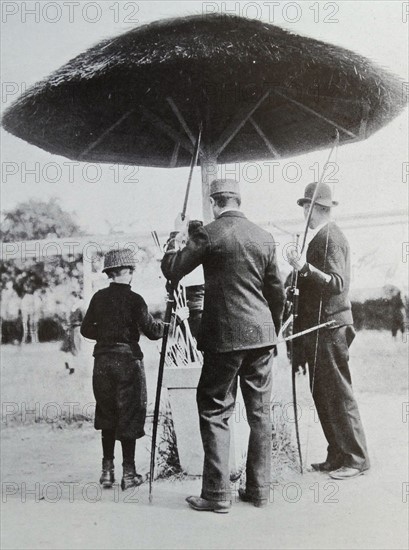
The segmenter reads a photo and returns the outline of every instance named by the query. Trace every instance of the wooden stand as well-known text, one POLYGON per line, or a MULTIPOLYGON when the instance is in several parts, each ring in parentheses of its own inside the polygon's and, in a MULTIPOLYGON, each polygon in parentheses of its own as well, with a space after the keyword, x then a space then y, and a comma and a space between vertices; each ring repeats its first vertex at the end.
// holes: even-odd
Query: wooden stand
MULTIPOLYGON (((200 435, 199 422, 196 401, 196 390, 202 367, 193 365, 188 367, 165 368, 163 384, 168 390, 173 422, 175 430, 180 463, 183 471, 192 476, 202 475, 204 454, 200 435)), ((231 435, 230 452, 230 472, 235 473, 244 464, 247 452, 249 429, 243 413, 244 409, 243 400, 239 389, 236 404, 236 408, 229 422, 231 435)))

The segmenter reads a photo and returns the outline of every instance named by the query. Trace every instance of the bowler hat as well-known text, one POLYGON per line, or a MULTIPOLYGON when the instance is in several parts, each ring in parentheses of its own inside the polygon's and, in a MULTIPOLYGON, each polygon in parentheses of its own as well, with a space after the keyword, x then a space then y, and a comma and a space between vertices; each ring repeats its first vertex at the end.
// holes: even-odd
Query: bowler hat
POLYGON ((210 196, 220 193, 230 193, 240 195, 240 191, 239 184, 236 180, 232 179, 216 179, 211 182, 210 187, 210 196))
POLYGON ((111 250, 106 253, 104 257, 104 266, 102 271, 104 272, 109 269, 124 267, 135 268, 135 261, 132 250, 128 248, 123 249, 117 249, 111 250))
MULTIPOLYGON (((328 207, 332 207, 338 205, 338 202, 332 200, 332 192, 330 186, 322 182, 319 186, 318 192, 316 197, 315 204, 328 207)), ((304 197, 297 200, 298 205, 302 206, 306 203, 311 203, 315 190, 318 184, 316 181, 307 185, 304 192, 304 197)))

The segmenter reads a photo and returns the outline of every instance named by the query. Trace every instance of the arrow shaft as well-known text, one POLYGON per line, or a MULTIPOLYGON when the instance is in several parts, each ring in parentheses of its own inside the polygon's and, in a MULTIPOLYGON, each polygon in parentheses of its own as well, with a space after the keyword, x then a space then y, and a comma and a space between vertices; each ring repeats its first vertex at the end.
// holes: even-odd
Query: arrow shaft
POLYGON ((279 344, 284 342, 291 341, 297 338, 302 336, 320 329, 334 325, 335 321, 333 320, 334 321, 329 321, 304 330, 282 339, 277 342, 279 344))

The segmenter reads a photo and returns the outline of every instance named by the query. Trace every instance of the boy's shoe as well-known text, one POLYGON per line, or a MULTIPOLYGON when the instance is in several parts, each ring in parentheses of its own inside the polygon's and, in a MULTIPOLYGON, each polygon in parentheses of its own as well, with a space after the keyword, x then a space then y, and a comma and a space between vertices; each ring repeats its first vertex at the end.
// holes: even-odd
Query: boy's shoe
POLYGON ((187 501, 191 508, 197 511, 211 511, 217 513, 228 513, 231 508, 231 501, 210 501, 200 497, 190 496, 185 499, 187 501))
POLYGON ((100 479, 100 484, 105 488, 111 488, 115 481, 114 474, 114 461, 111 459, 102 459, 102 471, 100 479))
POLYGON ((121 488, 123 491, 133 487, 137 487, 143 483, 143 477, 136 473, 135 464, 123 463, 123 476, 121 482, 121 488))
POLYGON ((239 499, 243 501, 243 502, 247 502, 252 503, 255 507, 262 508, 268 505, 268 498, 261 499, 255 498, 248 495, 244 489, 240 488, 238 491, 239 499))

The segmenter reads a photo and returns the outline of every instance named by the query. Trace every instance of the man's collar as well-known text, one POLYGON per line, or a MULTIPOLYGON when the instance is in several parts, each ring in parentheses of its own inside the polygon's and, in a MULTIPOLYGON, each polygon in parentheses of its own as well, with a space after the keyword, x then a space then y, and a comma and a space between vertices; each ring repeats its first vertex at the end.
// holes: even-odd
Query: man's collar
POLYGON ((328 224, 330 220, 326 220, 315 228, 310 230, 313 235, 319 234, 317 233, 328 224))
POLYGON ((309 243, 325 228, 329 226, 332 222, 332 220, 327 220, 327 221, 323 223, 318 226, 313 230, 310 230, 309 237, 307 242, 309 243))
POLYGON ((227 209, 223 211, 216 219, 218 219, 222 217, 239 217, 244 218, 246 217, 242 211, 237 209, 227 209))

